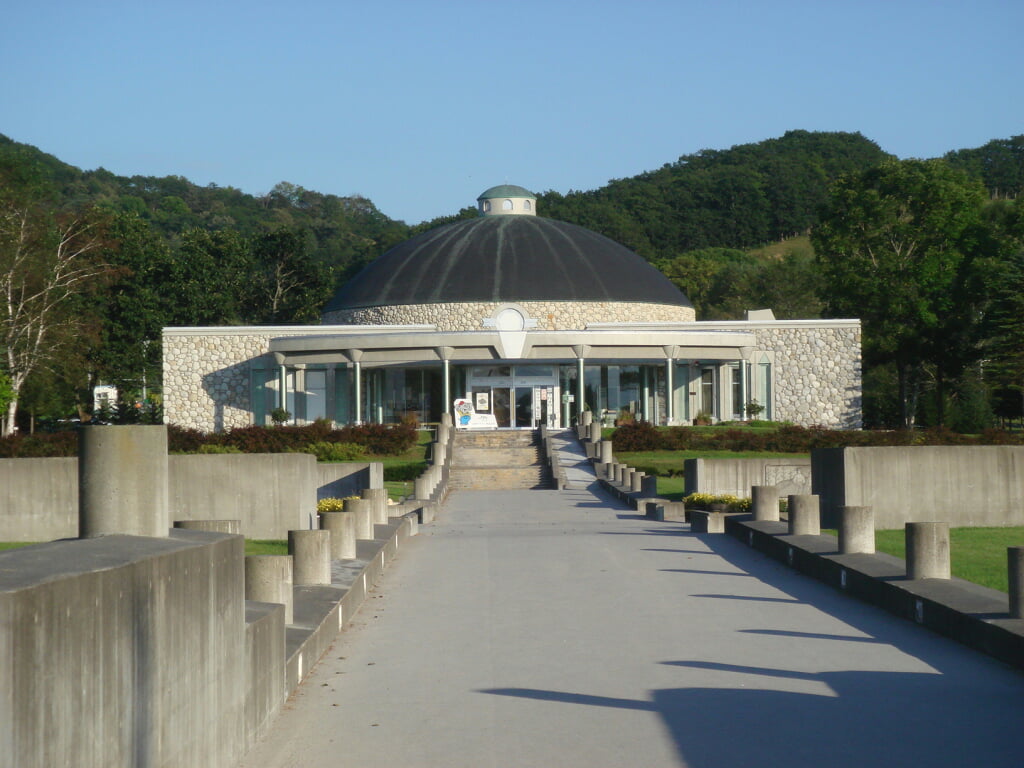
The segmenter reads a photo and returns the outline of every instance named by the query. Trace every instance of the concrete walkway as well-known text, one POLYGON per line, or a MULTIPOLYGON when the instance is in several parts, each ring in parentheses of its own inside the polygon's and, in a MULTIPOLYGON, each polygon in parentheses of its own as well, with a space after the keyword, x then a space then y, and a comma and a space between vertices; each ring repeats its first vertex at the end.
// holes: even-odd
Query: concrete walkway
POLYGON ((536 766, 737 768, 741 766, 1020 766, 1020 724, 1024 722, 1024 677, 989 659, 797 575, 722 535, 693 535, 685 524, 653 523, 591 491, 455 492, 435 522, 403 548, 376 591, 287 706, 268 737, 242 763, 248 768, 321 765, 466 768, 536 766))

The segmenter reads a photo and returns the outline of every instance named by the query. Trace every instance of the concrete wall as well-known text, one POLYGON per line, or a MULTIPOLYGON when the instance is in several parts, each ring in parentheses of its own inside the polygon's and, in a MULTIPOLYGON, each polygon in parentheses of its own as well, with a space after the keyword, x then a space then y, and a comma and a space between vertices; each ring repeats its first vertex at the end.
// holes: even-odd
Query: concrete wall
POLYGON ((380 461, 366 464, 346 463, 318 463, 316 467, 318 480, 317 500, 325 498, 343 498, 353 495, 359 495, 363 489, 383 488, 383 465, 380 461))
POLYGON ((811 492, 811 459, 781 458, 777 459, 688 459, 684 461, 685 494, 696 492, 718 494, 732 494, 742 498, 750 498, 751 487, 757 485, 773 485, 779 488, 780 496, 792 494, 806 494, 811 492))
POLYGON ((247 689, 243 540, 239 537, 184 530, 164 539, 112 535, 88 540, 43 544, 0 554, 0 659, 0 766, 223 766, 235 764, 249 743, 244 719, 247 689))
POLYGON ((78 537, 78 458, 25 458, 21 459, 0 459, 0 541, 49 541, 60 538, 78 537))
MULTIPOLYGON (((310 454, 211 454, 207 455, 173 455, 168 458, 171 520, 216 519, 241 519, 243 536, 258 539, 285 539, 288 530, 310 528, 318 498, 359 494, 364 488, 383 488, 383 472, 381 463, 344 463, 318 464, 310 454)), ((44 458, 40 459, 0 459, 0 541, 49 541, 78 536, 78 473, 77 458, 44 458)))
POLYGON ((844 505, 873 507, 876 529, 899 529, 907 522, 944 521, 953 526, 995 526, 1024 525, 1024 446, 957 446, 945 447, 914 446, 828 449, 812 451, 812 492, 820 497, 823 527, 837 527, 839 508, 844 505))

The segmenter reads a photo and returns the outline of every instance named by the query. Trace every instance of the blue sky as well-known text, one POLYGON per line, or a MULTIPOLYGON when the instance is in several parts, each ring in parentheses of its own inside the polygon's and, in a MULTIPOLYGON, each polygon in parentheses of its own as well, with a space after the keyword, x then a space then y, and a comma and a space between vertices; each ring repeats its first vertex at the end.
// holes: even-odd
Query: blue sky
POLYGON ((1019 0, 844 0, 632 1, 435 0, 246 2, 35 0, 8 5, 0 32, 0 132, 84 169, 103 167, 120 175, 178 175, 262 195, 282 180, 324 193, 367 195, 386 215, 412 223, 458 211, 489 186, 508 181, 537 191, 597 188, 609 181, 656 168, 685 154, 780 136, 789 129, 858 131, 899 157, 931 157, 1024 132, 1024 3, 1019 0))

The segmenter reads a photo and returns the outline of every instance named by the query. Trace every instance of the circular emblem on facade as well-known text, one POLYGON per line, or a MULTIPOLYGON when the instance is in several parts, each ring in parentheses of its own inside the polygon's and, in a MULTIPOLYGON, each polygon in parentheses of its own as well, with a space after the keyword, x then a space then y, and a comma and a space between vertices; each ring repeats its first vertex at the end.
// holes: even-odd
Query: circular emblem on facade
POLYGON ((522 313, 515 309, 510 307, 504 309, 499 312, 495 319, 496 328, 500 331, 522 331, 525 327, 525 319, 522 313))

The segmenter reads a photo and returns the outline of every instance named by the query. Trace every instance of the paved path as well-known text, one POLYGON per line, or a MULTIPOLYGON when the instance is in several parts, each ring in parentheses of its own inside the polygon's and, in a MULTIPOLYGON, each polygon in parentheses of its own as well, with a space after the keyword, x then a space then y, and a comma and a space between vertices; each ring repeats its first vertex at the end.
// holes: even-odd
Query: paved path
POLYGON ((455 492, 438 520, 405 545, 376 591, 287 706, 268 737, 242 763, 248 768, 292 766, 362 766, 470 768, 536 766, 737 768, 741 766, 930 766, 1021 766, 1019 729, 1024 721, 1024 677, 972 651, 803 578, 722 535, 693 535, 685 524, 651 523, 590 490, 571 491, 455 492))

